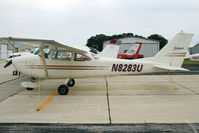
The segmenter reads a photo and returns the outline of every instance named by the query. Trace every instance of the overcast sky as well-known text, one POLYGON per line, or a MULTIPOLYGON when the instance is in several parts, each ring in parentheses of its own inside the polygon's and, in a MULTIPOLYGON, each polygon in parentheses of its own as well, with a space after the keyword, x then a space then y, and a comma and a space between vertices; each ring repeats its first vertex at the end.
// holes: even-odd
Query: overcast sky
POLYGON ((110 35, 130 32, 147 37, 153 33, 159 34, 170 40, 174 35, 182 30, 186 32, 195 34, 191 44, 194 45, 199 42, 199 0, 0 0, 0 36, 7 36, 31 38, 50 39, 69 45, 85 45, 88 38, 97 34, 103 34, 110 35))

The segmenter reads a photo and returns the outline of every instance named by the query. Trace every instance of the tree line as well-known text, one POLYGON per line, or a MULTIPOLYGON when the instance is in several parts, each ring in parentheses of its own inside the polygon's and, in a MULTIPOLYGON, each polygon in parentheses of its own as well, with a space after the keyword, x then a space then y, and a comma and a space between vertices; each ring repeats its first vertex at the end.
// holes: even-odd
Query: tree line
POLYGON ((164 47, 168 42, 169 41, 162 36, 158 34, 153 34, 148 37, 147 38, 142 36, 131 33, 123 33, 121 34, 109 36, 102 34, 100 34, 90 37, 87 41, 86 47, 87 45, 88 47, 97 49, 98 51, 102 51, 103 49, 103 44, 106 40, 107 41, 114 39, 117 39, 129 37, 134 37, 144 39, 150 39, 154 40, 159 41, 160 46, 159 47, 160 49, 164 47))

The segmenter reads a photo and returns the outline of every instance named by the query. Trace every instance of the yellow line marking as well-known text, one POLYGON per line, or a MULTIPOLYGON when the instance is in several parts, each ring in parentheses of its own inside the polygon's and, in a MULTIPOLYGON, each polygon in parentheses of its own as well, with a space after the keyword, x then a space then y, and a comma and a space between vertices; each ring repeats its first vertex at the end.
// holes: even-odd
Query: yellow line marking
MULTIPOLYGON (((76 90, 80 91, 79 90, 83 91, 87 90, 88 91, 98 91, 103 90, 101 91, 106 91, 107 89, 76 89, 72 88, 71 90, 73 90, 78 91, 76 90)), ((108 90, 112 90, 113 89, 109 89, 108 90)))
POLYGON ((38 106, 37 111, 39 111, 45 107, 54 97, 55 96, 59 93, 57 91, 51 95, 51 97, 46 100, 43 104, 43 105, 38 106))
MULTIPOLYGON (((143 90, 141 89, 127 89, 130 90, 143 90)), ((154 90, 149 88, 147 89, 143 89, 146 90, 154 90)))
POLYGON ((56 91, 55 93, 50 96, 54 96, 53 97, 55 96, 59 93, 56 91))

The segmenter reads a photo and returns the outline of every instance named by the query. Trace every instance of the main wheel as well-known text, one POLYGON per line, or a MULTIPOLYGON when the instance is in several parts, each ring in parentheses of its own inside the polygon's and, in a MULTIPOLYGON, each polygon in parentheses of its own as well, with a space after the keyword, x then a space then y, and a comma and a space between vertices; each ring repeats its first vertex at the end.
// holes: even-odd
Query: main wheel
POLYGON ((25 88, 30 91, 31 90, 33 90, 33 88, 25 88))
POLYGON ((69 90, 67 86, 65 85, 60 85, 58 88, 58 93, 61 95, 67 95, 69 90))
POLYGON ((75 85, 75 80, 74 79, 70 79, 67 84, 67 86, 72 87, 75 85))

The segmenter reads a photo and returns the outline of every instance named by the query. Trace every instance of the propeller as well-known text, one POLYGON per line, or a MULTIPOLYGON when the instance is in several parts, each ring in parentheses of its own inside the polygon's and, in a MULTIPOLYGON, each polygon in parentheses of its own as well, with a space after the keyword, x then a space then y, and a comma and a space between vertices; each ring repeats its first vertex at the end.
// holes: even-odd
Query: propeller
POLYGON ((5 68, 12 64, 12 60, 8 61, 4 66, 4 68, 5 68))

